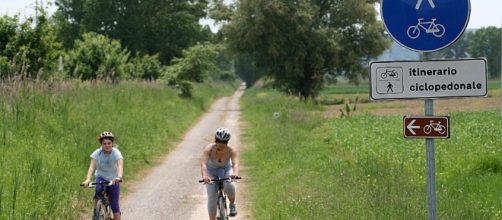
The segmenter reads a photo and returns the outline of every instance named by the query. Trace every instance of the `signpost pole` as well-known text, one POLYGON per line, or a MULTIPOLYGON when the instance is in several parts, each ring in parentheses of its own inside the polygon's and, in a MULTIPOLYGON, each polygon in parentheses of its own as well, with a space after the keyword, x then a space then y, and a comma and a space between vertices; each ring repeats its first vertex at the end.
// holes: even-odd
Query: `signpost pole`
MULTIPOLYGON (((436 220, 436 183, 435 178, 436 180, 435 167, 435 146, 434 139, 430 138, 426 138, 426 160, 427 166, 426 170, 427 174, 427 184, 428 206, 428 220, 436 220)), ((432 99, 425 99, 425 116, 434 116, 434 103, 432 99)), ((431 52, 423 52, 423 60, 426 61, 431 59, 431 52)))

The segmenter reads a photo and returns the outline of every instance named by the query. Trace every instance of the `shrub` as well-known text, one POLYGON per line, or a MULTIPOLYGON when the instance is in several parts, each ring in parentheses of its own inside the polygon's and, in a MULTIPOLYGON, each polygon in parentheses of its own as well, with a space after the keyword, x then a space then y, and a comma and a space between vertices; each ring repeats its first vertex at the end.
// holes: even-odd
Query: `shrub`
POLYGON ((91 32, 83 34, 82 40, 76 40, 74 49, 69 51, 67 55, 67 65, 68 74, 72 77, 76 77, 82 80, 87 80, 102 79, 116 81, 123 77, 130 54, 126 49, 122 49, 119 41, 110 39, 103 35, 102 35, 91 32))
POLYGON ((157 80, 161 76, 163 71, 162 69, 162 65, 159 59, 159 54, 152 55, 146 55, 142 56, 138 55, 131 60, 128 66, 128 74, 134 78, 139 78, 147 80, 157 80))

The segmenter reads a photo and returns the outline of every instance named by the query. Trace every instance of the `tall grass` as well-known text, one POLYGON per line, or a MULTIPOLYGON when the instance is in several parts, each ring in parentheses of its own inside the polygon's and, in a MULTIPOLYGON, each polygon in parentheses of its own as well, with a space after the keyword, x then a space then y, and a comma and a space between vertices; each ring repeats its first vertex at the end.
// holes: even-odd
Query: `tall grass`
POLYGON ((124 83, 116 85, 72 82, 46 83, 15 82, 0 85, 0 120, 2 124, 0 128, 0 219, 77 219, 81 212, 91 210, 90 193, 81 189, 78 185, 85 177, 90 158, 90 153, 100 146, 96 139, 99 132, 106 130, 113 131, 117 136, 117 142, 124 156, 125 170, 124 179, 129 180, 138 178, 138 171, 155 164, 158 157, 168 152, 172 145, 183 133, 204 111, 215 97, 225 94, 231 94, 233 87, 200 85, 196 87, 193 99, 180 99, 176 91, 161 85, 145 83, 124 83))
MULTIPOLYGON (((243 98, 244 117, 249 126, 244 131, 244 142, 252 145, 251 150, 243 154, 244 160, 250 168, 254 208, 253 212, 256 219, 423 219, 427 218, 425 142, 420 139, 404 139, 402 132, 402 117, 357 116, 341 119, 322 119, 322 108, 308 103, 302 103, 269 90, 255 91, 246 92, 243 98), (279 112, 279 118, 273 118, 273 112, 279 112)), ((436 141, 437 192, 438 198, 438 217, 444 219, 501 219, 502 171, 502 136, 502 124, 498 111, 472 113, 451 113, 451 139, 436 141)))

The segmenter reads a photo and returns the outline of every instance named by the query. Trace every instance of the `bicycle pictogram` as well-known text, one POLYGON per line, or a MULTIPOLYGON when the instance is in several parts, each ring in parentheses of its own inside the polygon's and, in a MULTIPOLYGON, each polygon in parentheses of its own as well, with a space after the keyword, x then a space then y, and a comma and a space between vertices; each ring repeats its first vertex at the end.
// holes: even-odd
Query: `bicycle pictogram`
POLYGON ((436 19, 434 18, 430 20, 432 21, 424 21, 423 22, 424 18, 419 18, 417 24, 415 25, 410 26, 407 30, 407 34, 411 39, 415 39, 419 37, 421 32, 420 28, 421 29, 424 29, 426 33, 430 33, 434 35, 436 37, 442 37, 445 33, 445 28, 442 24, 436 23, 436 19))
POLYGON ((398 78, 398 74, 395 69, 386 69, 385 72, 381 73, 381 78, 384 79, 388 77, 389 75, 389 77, 398 78))
POLYGON ((432 119, 429 124, 430 125, 425 125, 423 130, 426 134, 430 134, 433 130, 434 131, 440 134, 444 134, 446 132, 446 128, 443 124, 442 126, 440 121, 439 121, 435 123, 434 122, 432 119))

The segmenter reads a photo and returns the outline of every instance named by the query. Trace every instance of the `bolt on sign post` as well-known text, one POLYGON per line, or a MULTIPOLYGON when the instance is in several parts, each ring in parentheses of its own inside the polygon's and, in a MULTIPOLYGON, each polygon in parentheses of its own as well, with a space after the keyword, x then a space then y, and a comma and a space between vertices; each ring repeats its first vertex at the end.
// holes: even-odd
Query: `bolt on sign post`
MULTIPOLYGON (((423 61, 429 61, 431 56, 429 52, 436 51, 449 46, 457 40, 464 31, 468 24, 470 13, 470 0, 381 0, 381 16, 386 29, 393 39, 404 47, 419 52, 423 52, 423 61)), ((436 200, 435 177, 435 147, 433 138, 426 138, 427 170, 428 219, 432 220, 436 220, 436 200)), ((394 93, 401 88, 391 80, 385 85, 380 85, 381 92, 389 94, 394 93)), ((434 116, 434 103, 432 99, 426 99, 424 103, 425 107, 425 116, 434 116)), ((388 72, 382 69, 387 76, 393 77, 394 73, 392 71, 388 72)), ((406 88, 401 87, 402 91, 406 88)), ((395 72, 397 73, 398 69, 397 67, 395 72)))

